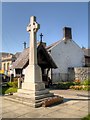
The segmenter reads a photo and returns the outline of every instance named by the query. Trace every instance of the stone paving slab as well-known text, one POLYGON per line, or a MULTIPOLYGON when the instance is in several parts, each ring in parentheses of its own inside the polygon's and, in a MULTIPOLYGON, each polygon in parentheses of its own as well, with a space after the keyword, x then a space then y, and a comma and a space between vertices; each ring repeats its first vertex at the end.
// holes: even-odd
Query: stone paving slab
MULTIPOLYGON (((14 102, 10 101, 5 99, 5 97, 1 97, 3 98, 2 105, 2 117, 5 118, 81 118, 87 115, 88 113, 88 102, 87 97, 82 97, 80 96, 78 97, 75 92, 72 96, 71 91, 63 91, 60 90, 56 91, 55 89, 55 93, 57 92, 60 96, 60 92, 65 99, 64 101, 65 102, 54 106, 48 107, 44 108, 46 107, 35 108, 29 107, 29 106, 14 102), (78 98, 75 100, 73 100, 73 98, 78 98), (68 92, 68 95, 67 93, 66 95, 67 92, 68 92), (70 92, 70 95, 69 93, 69 92, 70 92)), ((86 93, 84 92, 84 94, 88 94, 86 93)), ((81 94, 83 94, 82 92, 81 94)))

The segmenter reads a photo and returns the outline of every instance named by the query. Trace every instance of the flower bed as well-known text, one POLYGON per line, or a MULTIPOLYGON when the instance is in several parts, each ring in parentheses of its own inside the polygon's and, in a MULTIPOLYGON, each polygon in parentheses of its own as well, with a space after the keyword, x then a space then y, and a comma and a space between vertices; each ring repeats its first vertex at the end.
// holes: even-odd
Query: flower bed
POLYGON ((90 89, 90 80, 85 80, 82 82, 81 82, 77 80, 76 82, 75 80, 75 85, 70 86, 70 89, 81 90, 85 90, 89 91, 90 89))
POLYGON ((85 80, 81 82, 78 78, 78 80, 74 80, 74 82, 60 82, 52 86, 52 88, 57 89, 65 89, 63 90, 67 89, 71 89, 80 90, 85 90, 89 91, 90 89, 90 80, 85 80))
POLYGON ((81 90, 85 90, 89 91, 90 90, 90 86, 78 85, 80 86, 76 85, 74 86, 70 86, 70 89, 81 90))

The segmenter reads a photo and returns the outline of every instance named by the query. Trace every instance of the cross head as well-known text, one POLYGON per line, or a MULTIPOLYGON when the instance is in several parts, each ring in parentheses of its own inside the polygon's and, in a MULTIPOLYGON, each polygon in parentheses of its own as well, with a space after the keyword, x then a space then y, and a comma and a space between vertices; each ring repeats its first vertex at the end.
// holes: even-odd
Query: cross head
POLYGON ((27 27, 27 31, 30 32, 37 32, 37 31, 40 27, 40 25, 36 22, 36 18, 37 17, 33 16, 30 18, 30 22, 28 26, 27 27))

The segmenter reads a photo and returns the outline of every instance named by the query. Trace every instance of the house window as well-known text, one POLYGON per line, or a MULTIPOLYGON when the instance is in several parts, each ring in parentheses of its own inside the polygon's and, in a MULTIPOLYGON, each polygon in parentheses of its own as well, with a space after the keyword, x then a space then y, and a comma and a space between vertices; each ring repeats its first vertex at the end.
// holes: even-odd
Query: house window
POLYGON ((9 70, 9 63, 7 63, 7 70, 9 70))

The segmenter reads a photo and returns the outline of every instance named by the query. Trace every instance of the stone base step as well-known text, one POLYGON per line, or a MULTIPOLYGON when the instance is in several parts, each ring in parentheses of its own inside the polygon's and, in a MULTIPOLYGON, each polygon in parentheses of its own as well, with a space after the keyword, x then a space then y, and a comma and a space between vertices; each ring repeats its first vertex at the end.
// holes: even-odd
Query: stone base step
POLYGON ((44 89, 39 91, 28 90, 24 89, 18 89, 18 92, 16 94, 20 93, 21 95, 22 93, 25 94, 29 95, 33 94, 38 95, 45 94, 49 93, 49 90, 48 89, 44 89))
POLYGON ((27 98, 27 99, 32 99, 32 100, 39 100, 39 99, 43 99, 43 98, 51 97, 54 96, 54 94, 49 92, 49 91, 43 91, 41 92, 41 91, 38 91, 38 94, 35 94, 35 93, 31 92, 30 93, 24 93, 23 92, 21 93, 22 92, 14 93, 15 96, 17 96, 17 97, 27 98), (40 92, 40 95, 39 92, 40 92), (42 93, 42 94, 41 94, 42 93))
POLYGON ((37 100, 50 97, 54 96, 54 94, 53 93, 49 93, 47 94, 36 96, 35 97, 36 101, 37 100))
POLYGON ((5 99, 19 103, 27 105, 31 107, 35 107, 35 108, 43 106, 46 107, 54 104, 63 102, 63 97, 57 96, 47 97, 42 99, 36 100, 35 101, 29 98, 25 98, 16 96, 15 95, 11 95, 7 97, 5 97, 5 99))
POLYGON ((35 107, 35 108, 43 106, 42 105, 42 101, 37 103, 36 104, 33 100, 33 102, 29 100, 31 99, 28 100, 25 100, 25 98, 23 99, 22 97, 22 99, 16 96, 12 96, 14 95, 6 97, 5 98, 5 99, 11 101, 16 102, 22 104, 27 105, 31 107, 35 107))
POLYGON ((16 93, 13 95, 9 95, 11 96, 5 97, 5 98, 12 101, 20 103, 31 106, 32 107, 38 107, 42 106, 42 102, 47 99, 54 96, 54 94, 53 93, 49 93, 36 96, 35 95, 34 93, 32 97, 32 94, 31 96, 27 94, 23 93, 16 93))
POLYGON ((17 95, 14 94, 14 96, 13 94, 14 98, 19 99, 28 100, 29 101, 33 101, 37 102, 42 100, 45 99, 50 98, 48 97, 53 97, 55 95, 53 93, 49 93, 47 94, 36 96, 30 96, 32 97, 28 96, 28 97, 23 94, 17 95))

